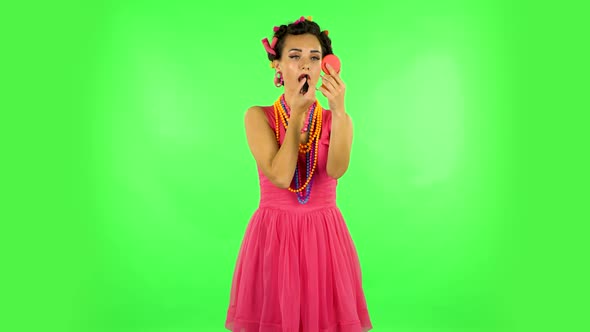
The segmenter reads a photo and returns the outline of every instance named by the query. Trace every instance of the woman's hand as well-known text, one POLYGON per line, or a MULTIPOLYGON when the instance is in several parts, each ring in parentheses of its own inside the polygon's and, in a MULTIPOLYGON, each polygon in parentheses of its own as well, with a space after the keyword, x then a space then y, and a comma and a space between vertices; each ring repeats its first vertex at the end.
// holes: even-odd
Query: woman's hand
POLYGON ((308 110, 311 106, 316 100, 315 89, 309 87, 306 92, 302 94, 301 92, 303 87, 306 83, 310 86, 312 85, 308 82, 308 78, 303 78, 299 83, 296 89, 296 93, 293 93, 293 101, 291 106, 292 115, 303 116, 308 110))
POLYGON ((327 64, 328 74, 322 76, 322 85, 319 89, 322 93, 328 99, 329 107, 332 112, 344 112, 344 106, 345 84, 341 79, 339 75, 330 64, 327 64))

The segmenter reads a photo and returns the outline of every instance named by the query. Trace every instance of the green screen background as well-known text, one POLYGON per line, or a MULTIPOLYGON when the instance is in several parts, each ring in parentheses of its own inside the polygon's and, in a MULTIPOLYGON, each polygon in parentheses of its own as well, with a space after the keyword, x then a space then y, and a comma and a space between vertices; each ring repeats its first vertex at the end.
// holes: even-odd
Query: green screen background
MULTIPOLYGON (((354 122, 355 132, 350 168, 338 184, 338 202, 357 247, 361 263, 365 293, 375 331, 487 331, 582 331, 588 329, 588 253, 587 249, 588 159, 588 85, 587 8, 581 3, 513 3, 497 1, 364 1, 354 4, 323 2, 268 2, 125 1, 91 3, 65 2, 4 6, 2 25, 5 35, 2 121, 3 171, 3 314, 1 331, 223 331, 234 265, 246 226, 259 201, 257 170, 246 143, 243 122, 244 110, 253 105, 270 105, 279 95, 260 39, 272 36, 272 27, 311 15, 332 37, 334 50, 342 62, 341 76, 347 85, 346 107, 354 122)), ((327 107, 327 100, 319 94, 319 102, 327 107)))

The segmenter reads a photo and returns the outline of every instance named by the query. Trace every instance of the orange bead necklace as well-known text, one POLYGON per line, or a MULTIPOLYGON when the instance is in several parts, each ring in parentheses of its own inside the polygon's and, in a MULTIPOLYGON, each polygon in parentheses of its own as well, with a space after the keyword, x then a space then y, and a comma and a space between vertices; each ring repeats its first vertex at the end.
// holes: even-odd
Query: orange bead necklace
MULTIPOLYGON (((323 109, 317 100, 311 106, 309 110, 309 125, 307 142, 303 143, 299 143, 299 153, 306 155, 306 180, 300 179, 299 172, 299 158, 297 163, 294 178, 295 188, 289 187, 288 190, 292 192, 297 193, 297 197, 300 203, 305 204, 309 199, 309 195, 311 191, 312 179, 317 166, 319 142, 321 134, 323 109), (313 163, 311 161, 313 155, 313 163), (303 182, 301 186, 298 185, 303 182)), ((275 137, 280 147, 280 132, 279 121, 283 124, 285 131, 288 129, 288 123, 290 116, 290 112, 283 93, 274 104, 275 126, 275 137)))

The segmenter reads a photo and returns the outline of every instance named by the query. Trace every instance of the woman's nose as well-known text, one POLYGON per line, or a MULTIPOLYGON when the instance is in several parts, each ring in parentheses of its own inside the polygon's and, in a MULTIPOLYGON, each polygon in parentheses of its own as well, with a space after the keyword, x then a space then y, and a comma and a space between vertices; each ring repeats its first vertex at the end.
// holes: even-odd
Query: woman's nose
POLYGON ((305 58, 301 58, 300 61, 300 65, 302 69, 308 69, 309 71, 310 67, 310 64, 309 59, 305 58))

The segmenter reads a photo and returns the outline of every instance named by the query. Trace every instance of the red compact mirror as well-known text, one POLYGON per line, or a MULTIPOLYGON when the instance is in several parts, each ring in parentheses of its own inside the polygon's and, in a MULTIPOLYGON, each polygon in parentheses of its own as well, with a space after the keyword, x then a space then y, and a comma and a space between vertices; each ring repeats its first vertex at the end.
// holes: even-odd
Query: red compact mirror
POLYGON ((329 70, 326 68, 326 64, 330 64, 330 66, 337 72, 335 73, 340 73, 341 65, 339 58, 333 54, 327 54, 322 60, 322 62, 321 67, 325 74, 329 74, 329 70))

